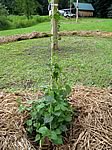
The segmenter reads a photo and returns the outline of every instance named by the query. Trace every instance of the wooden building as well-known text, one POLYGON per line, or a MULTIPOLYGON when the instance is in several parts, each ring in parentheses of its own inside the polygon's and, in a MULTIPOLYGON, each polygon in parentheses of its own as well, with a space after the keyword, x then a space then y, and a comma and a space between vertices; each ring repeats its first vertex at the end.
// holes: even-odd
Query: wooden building
MULTIPOLYGON (((89 17, 93 16, 94 9, 92 5, 93 4, 87 3, 78 3, 78 9, 79 11, 78 12, 79 16, 84 17, 89 17)), ((77 4, 77 3, 73 3, 73 8, 74 6, 76 10, 77 4)))

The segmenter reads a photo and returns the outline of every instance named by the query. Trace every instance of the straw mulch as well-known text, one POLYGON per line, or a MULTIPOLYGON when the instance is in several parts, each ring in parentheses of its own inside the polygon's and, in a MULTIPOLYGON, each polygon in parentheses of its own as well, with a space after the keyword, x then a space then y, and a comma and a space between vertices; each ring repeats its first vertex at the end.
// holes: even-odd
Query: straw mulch
POLYGON ((18 93, 14 94, 10 94, 2 93, 1 91, 0 96, 0 150, 35 150, 35 148, 33 146, 27 139, 26 133, 23 125, 24 123, 24 121, 27 116, 27 115, 25 112, 23 115, 18 112, 18 106, 17 99, 19 98, 24 102, 22 103, 26 103, 26 101, 36 97, 37 99, 39 95, 38 93, 33 96, 31 96, 33 95, 28 93, 20 94, 18 93))
MULTIPOLYGON (((2 44, 12 42, 25 40, 38 38, 51 37, 51 34, 50 33, 38 32, 31 32, 33 33, 21 34, 9 36, 6 36, 2 37, 1 35, 0 40, 0 44, 2 44)), ((112 38, 112 32, 95 31, 94 31, 63 31, 58 33, 60 34, 58 35, 63 36, 74 36, 72 35, 77 36, 92 37, 103 37, 112 38)))
POLYGON ((73 141, 73 150, 112 150, 112 90, 93 88, 86 87, 80 86, 81 87, 77 87, 73 88, 73 93, 70 99, 72 105, 80 109, 80 113, 77 120, 73 122, 73 136, 71 137, 75 137, 76 136, 73 141))
MULTIPOLYGON (((63 145, 56 149, 56 147, 52 148, 52 150, 106 150, 112 150, 112 93, 111 89, 101 89, 90 87, 79 86, 75 86, 69 100, 72 105, 78 110, 78 116, 74 119, 73 123, 71 124, 70 133, 67 144, 63 145)), ((32 99, 38 98, 38 96, 42 94, 36 93, 35 95, 27 93, 21 94, 18 93, 14 94, 9 94, 1 92, 0 95, 0 150, 35 150, 34 146, 30 143, 28 139, 23 125, 24 121, 27 116, 26 112, 23 115, 18 112, 18 105, 16 101, 17 98, 21 98, 24 104, 27 100, 32 99)))
POLYGON ((39 38, 47 37, 52 36, 50 34, 42 32, 33 32, 31 33, 24 34, 20 34, 9 36, 4 36, 0 37, 0 44, 12 42, 26 40, 30 39, 39 38))

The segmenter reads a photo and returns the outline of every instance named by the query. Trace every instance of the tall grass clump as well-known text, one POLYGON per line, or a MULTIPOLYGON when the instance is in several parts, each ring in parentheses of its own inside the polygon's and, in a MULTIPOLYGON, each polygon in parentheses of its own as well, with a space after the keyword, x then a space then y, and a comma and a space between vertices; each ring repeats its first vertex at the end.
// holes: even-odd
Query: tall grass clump
POLYGON ((11 15, 7 17, 8 19, 9 25, 10 23, 10 28, 8 29, 12 28, 10 29, 24 28, 32 26, 42 22, 46 22, 50 21, 50 20, 49 16, 37 16, 39 15, 35 16, 32 16, 31 19, 27 19, 26 16, 17 16, 11 15))

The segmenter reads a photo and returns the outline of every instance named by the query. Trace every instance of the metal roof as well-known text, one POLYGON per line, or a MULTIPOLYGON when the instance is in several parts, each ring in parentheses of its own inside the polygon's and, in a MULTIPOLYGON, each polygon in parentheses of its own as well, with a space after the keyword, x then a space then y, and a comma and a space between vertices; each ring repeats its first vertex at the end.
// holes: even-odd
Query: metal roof
MULTIPOLYGON (((92 5, 93 4, 87 3, 78 3, 78 6, 79 10, 87 10, 90 11, 88 10, 94 11, 94 9, 92 5)), ((77 3, 73 3, 76 9, 77 6, 77 3)))

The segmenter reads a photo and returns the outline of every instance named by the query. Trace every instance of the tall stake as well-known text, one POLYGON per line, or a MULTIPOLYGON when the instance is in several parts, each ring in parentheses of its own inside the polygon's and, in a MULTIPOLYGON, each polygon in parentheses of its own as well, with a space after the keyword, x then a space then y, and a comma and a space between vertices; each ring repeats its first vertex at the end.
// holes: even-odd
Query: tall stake
POLYGON ((77 0, 76 5, 76 24, 78 21, 78 0, 77 0))
POLYGON ((71 17, 71 6, 72 8, 71 0, 70 1, 70 19, 71 17))
MULTIPOLYGON (((51 10, 52 14, 51 25, 52 26, 51 29, 51 36, 52 34, 51 39, 51 67, 52 69, 53 61, 53 57, 54 51, 58 50, 58 19, 56 17, 58 10, 58 1, 60 0, 52 0, 51 3, 51 10)), ((52 72, 51 70, 51 72, 51 89, 53 85, 52 72)))
POLYGON ((58 24, 58 19, 57 21, 56 16, 58 9, 58 0, 52 0, 51 5, 52 16, 51 23, 52 27, 51 32, 52 35, 51 40, 52 41, 51 44, 51 50, 53 51, 58 50, 58 26, 57 28, 58 24))

